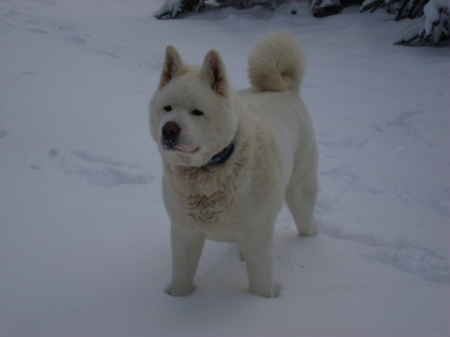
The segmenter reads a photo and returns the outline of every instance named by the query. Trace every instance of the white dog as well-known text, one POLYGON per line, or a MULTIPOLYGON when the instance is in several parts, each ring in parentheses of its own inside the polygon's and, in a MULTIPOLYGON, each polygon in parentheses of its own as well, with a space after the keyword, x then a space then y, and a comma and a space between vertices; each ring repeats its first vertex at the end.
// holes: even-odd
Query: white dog
POLYGON ((252 88, 237 92, 231 86, 221 57, 215 49, 208 52, 201 67, 187 65, 172 46, 167 46, 159 87, 150 103, 150 115, 151 135, 158 144, 164 165, 163 186, 164 202, 171 220, 172 280, 168 293, 174 296, 187 296, 194 290, 193 280, 206 239, 239 243, 246 263, 250 292, 269 298, 273 297, 272 252, 275 221, 285 199, 294 219, 300 235, 309 236, 317 233, 314 212, 317 190, 317 151, 312 122, 305 105, 298 95, 305 69, 305 59, 298 44, 290 35, 278 33, 259 40, 250 53, 248 72, 252 88))

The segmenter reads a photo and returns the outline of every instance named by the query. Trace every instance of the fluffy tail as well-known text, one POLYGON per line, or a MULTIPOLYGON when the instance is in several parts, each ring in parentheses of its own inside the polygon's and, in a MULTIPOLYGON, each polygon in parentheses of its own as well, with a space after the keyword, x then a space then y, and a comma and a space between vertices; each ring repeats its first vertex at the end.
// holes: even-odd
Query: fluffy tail
POLYGON ((248 74, 251 85, 256 89, 260 91, 281 91, 290 90, 294 92, 299 92, 306 68, 306 60, 303 51, 297 42, 291 35, 284 33, 275 33, 259 40, 255 45, 250 52, 248 74))

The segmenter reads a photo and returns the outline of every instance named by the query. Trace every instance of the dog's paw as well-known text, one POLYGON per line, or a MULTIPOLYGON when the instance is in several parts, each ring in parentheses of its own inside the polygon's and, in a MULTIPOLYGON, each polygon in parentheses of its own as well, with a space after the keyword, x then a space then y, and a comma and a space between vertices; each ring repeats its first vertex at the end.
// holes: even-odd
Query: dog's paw
POLYGON ((277 284, 271 284, 273 285, 263 287, 259 284, 254 284, 249 287, 249 292, 258 296, 266 298, 273 298, 277 297, 276 291, 280 289, 277 289, 277 284))
POLYGON ((307 228, 304 228, 298 232, 299 236, 313 236, 317 234, 318 234, 318 229, 316 223, 315 221, 314 223, 307 228))
POLYGON ((195 289, 195 287, 182 288, 180 287, 172 287, 172 285, 168 285, 165 289, 164 292, 169 295, 175 297, 182 297, 190 295, 195 289))

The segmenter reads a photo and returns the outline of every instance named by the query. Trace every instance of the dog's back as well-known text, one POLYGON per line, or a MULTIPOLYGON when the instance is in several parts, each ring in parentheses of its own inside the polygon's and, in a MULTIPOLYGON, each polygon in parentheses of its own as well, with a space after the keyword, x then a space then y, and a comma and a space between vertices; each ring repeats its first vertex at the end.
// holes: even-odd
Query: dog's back
POLYGON ((252 88, 244 90, 240 92, 243 101, 263 118, 267 127, 271 131, 271 135, 275 140, 277 145, 280 163, 283 168, 283 181, 287 185, 291 178, 292 167, 298 162, 304 162, 303 156, 310 158, 315 156, 315 145, 312 122, 308 113, 307 108, 299 94, 306 67, 306 59, 303 50, 294 38, 286 33, 274 33, 259 40, 250 51, 248 63, 248 75, 252 88))

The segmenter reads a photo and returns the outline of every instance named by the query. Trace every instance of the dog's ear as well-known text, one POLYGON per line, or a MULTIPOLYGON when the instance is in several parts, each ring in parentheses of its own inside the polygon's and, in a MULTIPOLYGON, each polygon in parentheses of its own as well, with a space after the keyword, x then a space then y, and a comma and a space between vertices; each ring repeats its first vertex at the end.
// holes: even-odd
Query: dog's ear
POLYGON ((166 49, 164 62, 160 80, 159 89, 163 88, 167 83, 171 81, 174 77, 179 76, 185 73, 187 68, 176 49, 169 45, 166 49))
POLYGON ((213 91, 222 96, 226 96, 228 92, 228 83, 225 66, 218 52, 214 50, 210 50, 205 57, 202 68, 201 72, 201 76, 211 87, 213 91))

